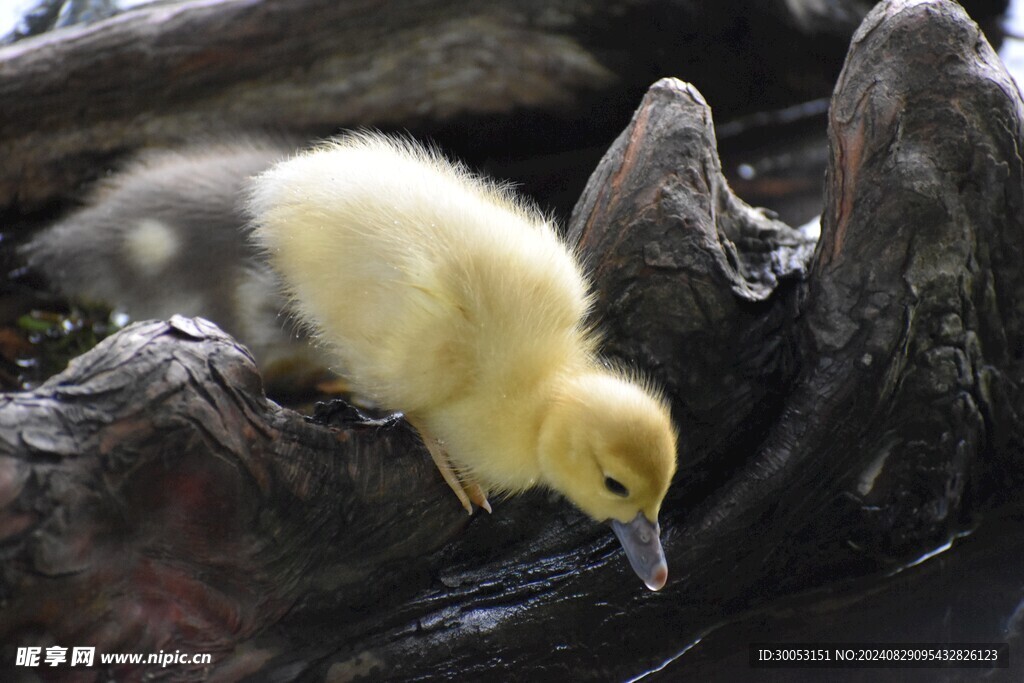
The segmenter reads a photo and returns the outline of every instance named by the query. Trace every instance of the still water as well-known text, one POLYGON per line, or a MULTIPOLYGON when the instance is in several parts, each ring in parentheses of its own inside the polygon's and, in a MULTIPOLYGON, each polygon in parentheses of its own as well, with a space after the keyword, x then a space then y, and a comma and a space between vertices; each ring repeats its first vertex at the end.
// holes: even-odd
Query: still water
POLYGON ((857 682, 899 683, 1024 682, 1024 520, 1020 516, 985 520, 978 531, 960 539, 933 556, 888 577, 875 577, 784 601, 768 609, 710 630, 699 642, 692 643, 657 670, 637 677, 646 683, 676 681, 780 683, 857 682), (1009 667, 1004 669, 875 668, 779 669, 752 668, 749 660, 750 643, 876 643, 893 645, 903 643, 1009 643, 1009 667))

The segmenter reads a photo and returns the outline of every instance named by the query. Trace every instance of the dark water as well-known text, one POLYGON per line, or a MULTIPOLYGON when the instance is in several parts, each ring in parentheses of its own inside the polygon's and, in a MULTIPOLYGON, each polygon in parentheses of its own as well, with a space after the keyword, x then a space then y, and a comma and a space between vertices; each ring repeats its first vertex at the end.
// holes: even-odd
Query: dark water
POLYGON ((1024 518, 1010 516, 982 522, 978 530, 916 564, 888 577, 868 577, 856 583, 832 587, 814 594, 784 600, 770 609, 718 627, 660 668, 636 679, 647 682, 682 681, 747 681, 761 683, 859 682, 868 681, 883 683, 1024 681, 1024 518), (870 669, 756 669, 749 664, 749 644, 768 643, 984 643, 1009 643, 1009 669, 874 668, 870 669))

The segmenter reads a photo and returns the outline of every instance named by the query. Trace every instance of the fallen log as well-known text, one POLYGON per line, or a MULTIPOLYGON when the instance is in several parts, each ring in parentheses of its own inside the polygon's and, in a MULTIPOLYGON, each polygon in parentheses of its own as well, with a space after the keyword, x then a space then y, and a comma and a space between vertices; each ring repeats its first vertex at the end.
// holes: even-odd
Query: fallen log
POLYGON ((391 592, 387 566, 423 556, 447 542, 466 525, 465 514, 450 505, 413 430, 365 420, 341 431, 328 431, 265 399, 253 360, 238 344, 205 320, 176 318, 168 322, 136 323, 73 362, 67 370, 31 393, 6 395, 1 409, 3 540, 9 552, 3 567, 4 618, 0 622, 0 643, 50 636, 61 642, 90 642, 101 650, 181 648, 216 650, 246 638, 292 609, 297 599, 323 588, 354 600, 353 607, 380 599, 367 585, 379 585, 384 596, 391 592), (59 621, 40 623, 40 614, 65 614, 59 621))
POLYGON ((212 669, 176 668, 172 676, 421 679, 499 677, 601 679, 630 677, 663 663, 715 624, 783 595, 904 565, 937 548, 1014 496, 1022 480, 1021 366, 1024 223, 1024 110, 1018 90, 976 27, 956 4, 942 0, 889 0, 874 9, 857 33, 831 103, 827 209, 814 255, 806 238, 732 196, 717 164, 710 112, 694 88, 672 80, 655 83, 584 192, 569 227, 593 271, 611 352, 653 371, 669 390, 682 431, 681 469, 661 515, 671 580, 663 593, 650 594, 638 587, 612 536, 563 503, 537 492, 499 503, 493 515, 465 519, 414 436, 399 422, 351 417, 334 427, 311 424, 263 398, 250 357, 216 329, 196 320, 140 324, 114 336, 34 392, 6 395, 0 405, 0 517, 5 561, 0 569, 0 641, 13 644, 88 641, 127 652, 174 648, 216 653, 212 669))
MULTIPOLYGON (((849 36, 866 9, 860 2, 764 2, 702 3, 691 0, 639 0, 591 3, 574 0, 532 0, 515 3, 426 0, 387 2, 315 0, 188 0, 140 7, 89 25, 70 26, 0 46, 0 188, 0 209, 16 217, 76 198, 83 187, 139 148, 171 147, 241 131, 283 132, 306 140, 358 125, 401 129, 432 136, 475 166, 506 159, 519 177, 532 156, 547 155, 543 165, 532 169, 538 183, 571 187, 570 206, 597 157, 577 150, 605 146, 619 131, 647 86, 662 75, 677 74, 698 85, 720 112, 760 110, 827 95, 840 66, 849 36), (776 76, 799 72, 799 79, 776 76)), ((991 0, 974 0, 981 17, 999 12, 991 0)))
POLYGON ((145 146, 169 146, 237 130, 300 131, 310 136, 323 135, 345 125, 403 126, 425 121, 444 121, 459 113, 509 113, 520 107, 542 106, 553 111, 582 108, 584 96, 615 80, 611 72, 573 38, 530 18, 529 6, 507 11, 501 4, 473 7, 473 3, 413 2, 382 6, 377 2, 202 0, 144 7, 89 26, 67 28, 0 48, 0 97, 6 104, 0 119, 0 155, 6 160, 0 172, 0 205, 29 210, 55 198, 68 195, 121 154, 145 146))

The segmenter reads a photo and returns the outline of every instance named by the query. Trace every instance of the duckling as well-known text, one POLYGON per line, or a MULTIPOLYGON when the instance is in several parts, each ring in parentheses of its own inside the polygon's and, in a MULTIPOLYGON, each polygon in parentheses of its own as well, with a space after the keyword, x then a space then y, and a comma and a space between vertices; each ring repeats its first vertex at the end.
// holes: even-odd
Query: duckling
POLYGON ((315 375, 327 364, 304 339, 297 339, 288 327, 285 303, 275 276, 257 257, 245 234, 244 189, 250 177, 292 154, 296 148, 283 142, 259 137, 238 137, 209 144, 195 144, 174 150, 152 150, 141 153, 119 171, 101 182, 85 197, 84 205, 31 240, 21 250, 30 268, 43 275, 54 289, 75 300, 110 305, 136 319, 166 318, 176 314, 208 317, 249 347, 269 382, 315 375))
POLYGON ((253 180, 250 203, 254 239, 284 283, 292 308, 331 357, 351 388, 367 402, 402 412, 420 434, 443 477, 471 515, 473 502, 490 512, 487 495, 511 495, 539 485, 557 491, 593 519, 610 523, 635 571, 652 591, 663 588, 668 569, 659 538, 658 514, 676 467, 676 434, 666 403, 645 379, 608 366, 597 353, 597 334, 586 321, 591 302, 590 287, 574 254, 559 237, 551 221, 504 186, 483 179, 414 142, 369 132, 339 137, 274 166, 253 180))

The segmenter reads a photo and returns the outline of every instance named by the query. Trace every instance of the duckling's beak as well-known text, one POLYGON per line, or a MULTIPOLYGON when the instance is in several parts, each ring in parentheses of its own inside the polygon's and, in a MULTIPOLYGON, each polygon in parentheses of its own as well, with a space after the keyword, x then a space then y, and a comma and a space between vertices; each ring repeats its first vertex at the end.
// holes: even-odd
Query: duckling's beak
POLYGON ((660 541, 660 528, 658 523, 649 521, 641 511, 632 521, 625 523, 612 519, 609 523, 624 549, 631 565, 635 572, 644 582, 649 590, 658 591, 666 584, 668 572, 667 564, 660 541))

